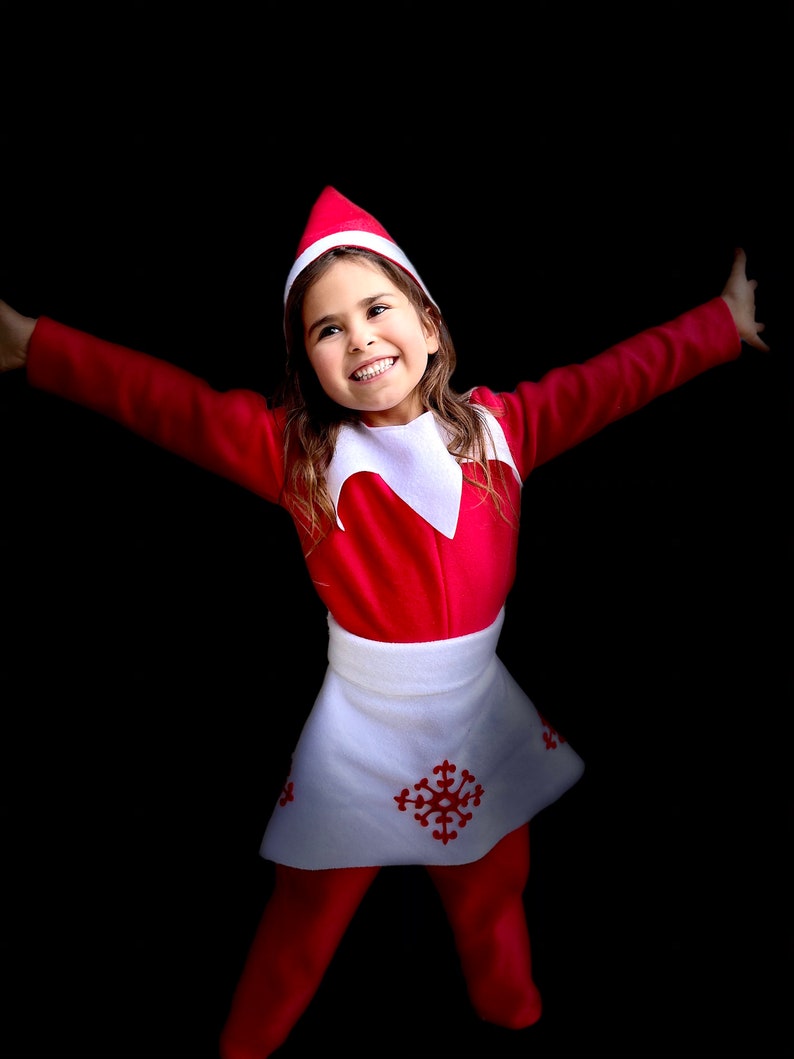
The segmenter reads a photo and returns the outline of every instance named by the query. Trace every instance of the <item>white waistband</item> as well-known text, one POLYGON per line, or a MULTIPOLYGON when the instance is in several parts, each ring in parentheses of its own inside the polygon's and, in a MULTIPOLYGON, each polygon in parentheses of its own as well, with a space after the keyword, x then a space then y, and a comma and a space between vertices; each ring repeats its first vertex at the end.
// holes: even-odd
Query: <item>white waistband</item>
POLYGON ((380 642, 359 637, 344 629, 328 614, 329 639, 328 658, 330 667, 344 679, 358 686, 387 694, 421 695, 453 690, 471 683, 486 667, 494 656, 504 619, 503 608, 493 623, 485 629, 471 634, 442 640, 411 643, 380 642))

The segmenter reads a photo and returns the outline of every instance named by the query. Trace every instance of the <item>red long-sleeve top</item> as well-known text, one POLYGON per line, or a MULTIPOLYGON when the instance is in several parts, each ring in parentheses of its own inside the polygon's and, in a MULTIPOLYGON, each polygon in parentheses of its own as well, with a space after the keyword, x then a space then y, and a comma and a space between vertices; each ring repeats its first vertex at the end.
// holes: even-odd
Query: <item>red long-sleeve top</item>
MULTIPOLYGON (((481 630, 494 622, 514 581, 518 530, 517 520, 500 518, 477 487, 464 481, 458 524, 453 539, 444 536, 400 499, 378 475, 364 471, 347 478, 338 501, 339 522, 313 551, 298 522, 310 575, 321 599, 341 626, 359 636, 380 641, 411 642, 449 638, 481 630)), ((263 396, 247 389, 216 390, 203 380, 163 360, 100 339, 41 316, 31 339, 27 368, 30 384, 110 417, 150 441, 289 510, 283 491, 286 478, 282 411, 269 408, 263 396)), ((717 298, 667 323, 641 333, 581 363, 554 368, 537 381, 521 381, 512 392, 495 393, 484 387, 473 390, 471 400, 493 410, 502 428, 522 481, 538 466, 697 375, 740 354, 741 342, 726 302, 717 298)), ((520 486, 511 471, 496 482, 515 510, 519 508, 520 486)))

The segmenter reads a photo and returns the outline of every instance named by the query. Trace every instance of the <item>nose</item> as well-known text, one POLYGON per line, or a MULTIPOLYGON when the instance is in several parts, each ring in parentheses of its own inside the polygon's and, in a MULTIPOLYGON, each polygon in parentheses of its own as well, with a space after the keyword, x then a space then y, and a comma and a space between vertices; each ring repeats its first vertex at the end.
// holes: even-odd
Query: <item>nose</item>
POLYGON ((374 340, 370 329, 366 323, 361 323, 350 331, 349 340, 349 352, 363 352, 374 340))

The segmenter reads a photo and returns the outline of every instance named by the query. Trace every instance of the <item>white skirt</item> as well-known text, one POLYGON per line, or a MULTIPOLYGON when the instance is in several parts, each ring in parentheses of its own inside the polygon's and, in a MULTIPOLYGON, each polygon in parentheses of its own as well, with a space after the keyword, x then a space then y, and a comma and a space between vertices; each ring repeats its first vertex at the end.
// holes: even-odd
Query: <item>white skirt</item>
POLYGON ((491 627, 476 633, 440 641, 404 644, 370 641, 347 632, 329 615, 329 663, 323 685, 294 750, 290 772, 267 827, 260 851, 265 859, 304 869, 401 864, 454 865, 480 859, 502 838, 559 797, 579 779, 585 767, 580 757, 544 719, 495 654, 504 618, 503 610, 491 627))

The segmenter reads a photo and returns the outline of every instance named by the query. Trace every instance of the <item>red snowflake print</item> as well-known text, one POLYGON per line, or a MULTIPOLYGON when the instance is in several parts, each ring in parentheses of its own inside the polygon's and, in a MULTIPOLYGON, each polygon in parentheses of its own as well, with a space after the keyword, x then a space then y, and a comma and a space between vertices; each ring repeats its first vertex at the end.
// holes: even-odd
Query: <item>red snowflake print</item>
POLYGON ((443 764, 434 766, 433 774, 439 777, 436 789, 432 789, 427 777, 414 784, 414 790, 418 792, 415 798, 409 797, 409 788, 404 788, 399 796, 393 796, 401 812, 406 810, 409 803, 415 806, 414 818, 423 827, 429 827, 431 816, 438 829, 432 832, 432 837, 445 845, 458 837, 458 832, 450 827, 456 823, 461 830, 473 816, 468 806, 478 807, 485 791, 479 783, 471 790, 463 791, 463 787, 475 783, 475 777, 465 769, 461 771, 459 781, 453 775, 457 768, 446 759, 443 764), (452 790, 454 783, 458 783, 457 789, 452 790))
POLYGON ((540 717, 544 727, 543 739, 547 749, 555 749, 560 744, 566 743, 566 741, 554 727, 543 717, 540 717))

